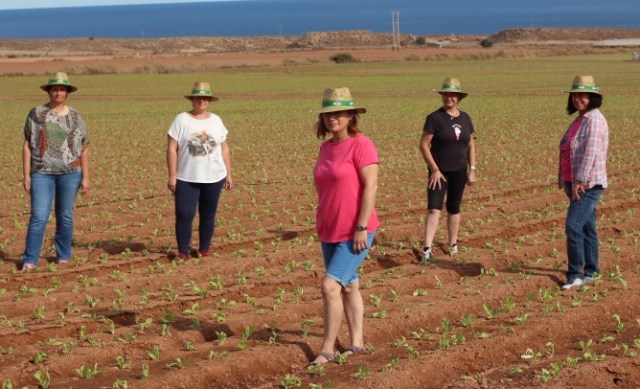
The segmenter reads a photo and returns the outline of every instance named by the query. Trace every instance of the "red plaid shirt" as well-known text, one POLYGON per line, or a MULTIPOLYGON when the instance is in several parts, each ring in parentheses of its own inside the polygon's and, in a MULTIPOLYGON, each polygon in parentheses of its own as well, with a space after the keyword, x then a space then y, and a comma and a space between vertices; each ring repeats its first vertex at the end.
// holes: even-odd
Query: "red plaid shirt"
POLYGON ((608 123, 598 108, 593 110, 586 112, 583 116, 582 122, 571 144, 570 151, 570 155, 573 184, 580 182, 585 184, 585 190, 600 184, 605 189, 608 184, 606 168, 606 162, 608 146, 608 123))

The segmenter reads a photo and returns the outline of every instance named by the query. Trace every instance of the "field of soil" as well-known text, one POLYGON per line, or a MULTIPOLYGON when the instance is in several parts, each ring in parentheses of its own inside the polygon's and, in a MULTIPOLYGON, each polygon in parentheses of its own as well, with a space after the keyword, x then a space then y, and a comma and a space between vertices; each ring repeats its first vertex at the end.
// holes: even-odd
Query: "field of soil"
MULTIPOLYGON (((260 128, 232 144, 237 186, 223 195, 211 258, 175 259, 172 198, 165 189, 163 151, 142 158, 146 139, 133 138, 118 150, 119 157, 104 156, 96 166, 96 177, 104 176, 92 195, 78 199, 73 263, 57 267, 52 249, 53 224, 48 225, 45 257, 35 272, 19 272, 28 216, 26 194, 20 192, 20 163, 6 164, 1 171, 7 188, 0 210, 0 380, 6 388, 354 388, 640 388, 640 261, 640 209, 637 141, 617 139, 610 160, 611 190, 607 190, 598 209, 602 274, 592 285, 562 292, 565 271, 564 222, 567 201, 553 183, 555 159, 520 152, 527 164, 509 154, 522 143, 479 138, 479 184, 465 193, 459 255, 450 258, 442 229, 436 237, 435 258, 430 264, 419 263, 417 255, 425 206, 421 160, 406 150, 417 151, 417 137, 374 130, 384 163, 377 204, 382 224, 369 258, 362 267, 362 293, 365 303, 365 339, 369 350, 315 370, 305 368, 317 351, 322 338, 322 303, 319 285, 324 271, 314 227, 314 191, 307 172, 318 144, 282 136, 273 128, 260 128), (256 162, 273 155, 274 164, 264 166, 256 162), (272 137, 281 142, 259 144, 272 137), (121 174, 129 180, 108 180, 121 174)), ((547 44, 561 39, 547 31, 543 43, 525 30, 487 37, 441 37, 456 44, 449 48, 407 47, 395 52, 386 47, 331 46, 290 48, 230 51, 180 54, 171 51, 190 42, 195 50, 220 38, 176 39, 162 49, 169 54, 120 52, 128 42, 114 42, 98 50, 99 38, 86 46, 70 42, 0 42, 0 50, 13 53, 0 59, 0 74, 42 74, 61 67, 114 66, 119 73, 150 65, 177 66, 181 63, 238 66, 281 65, 283 60, 326 61, 330 54, 347 50, 365 61, 404 60, 411 52, 422 57, 445 52, 452 58, 502 50, 515 55, 550 55, 558 50, 594 50, 586 43, 547 44), (66 53, 61 57, 23 56, 28 51, 38 52, 44 45, 66 53), (494 48, 479 48, 481 39, 494 40, 494 48), (521 45, 511 42, 520 33, 521 45), (108 47, 119 54, 103 54, 108 47)), ((571 37, 586 41, 640 36, 639 32, 615 34, 576 34, 571 37)), ((638 118, 619 119, 629 134, 636 134, 638 118)), ((556 142, 543 137, 527 140, 539 149, 556 142)), ((338 350, 347 348, 346 324, 339 336, 338 350)), ((95 142, 105 148, 111 135, 105 134, 95 142)), ((144 121, 132 117, 132 132, 144 121)), ((309 99, 304 93, 292 92, 297 99, 309 99)), ((628 90, 639 89, 633 80, 628 90)))

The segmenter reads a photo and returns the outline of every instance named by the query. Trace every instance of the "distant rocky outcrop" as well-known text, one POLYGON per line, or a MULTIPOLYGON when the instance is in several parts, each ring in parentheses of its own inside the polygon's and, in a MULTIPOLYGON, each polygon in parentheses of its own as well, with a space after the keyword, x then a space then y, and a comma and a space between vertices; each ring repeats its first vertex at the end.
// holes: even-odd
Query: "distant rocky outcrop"
POLYGON ((515 29, 505 29, 486 38, 494 44, 507 43, 516 43, 555 42, 563 42, 567 43, 579 41, 596 41, 608 39, 640 38, 640 29, 615 29, 597 28, 593 29, 587 28, 574 28, 570 29, 558 28, 519 28, 515 29))

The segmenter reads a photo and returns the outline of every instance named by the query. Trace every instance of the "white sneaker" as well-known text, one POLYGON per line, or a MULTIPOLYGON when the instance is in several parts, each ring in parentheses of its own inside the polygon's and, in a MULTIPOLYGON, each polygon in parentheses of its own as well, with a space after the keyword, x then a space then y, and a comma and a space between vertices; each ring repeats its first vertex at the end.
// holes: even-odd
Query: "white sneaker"
POLYGON ((586 276, 582 279, 582 283, 584 284, 593 283, 594 281, 593 277, 587 276, 586 276))
POLYGON ((458 248, 457 244, 453 244, 449 249, 449 254, 450 256, 454 256, 458 254, 458 248))
POLYGON ((563 291, 564 290, 567 290, 572 288, 574 287, 578 287, 584 284, 585 283, 582 278, 575 278, 571 283, 567 283, 562 286, 563 291))
POLYGON ((433 257, 431 248, 426 249, 428 250, 422 252, 421 259, 422 262, 426 262, 430 260, 433 257))

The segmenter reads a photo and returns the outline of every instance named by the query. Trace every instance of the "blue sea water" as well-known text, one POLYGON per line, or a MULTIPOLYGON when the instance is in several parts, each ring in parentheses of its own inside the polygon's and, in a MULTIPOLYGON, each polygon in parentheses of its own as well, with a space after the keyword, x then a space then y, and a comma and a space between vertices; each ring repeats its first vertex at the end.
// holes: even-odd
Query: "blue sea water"
POLYGON ((460 0, 454 1, 402 0, 238 0, 216 2, 114 6, 11 10, 0 10, 0 39, 89 37, 148 38, 183 36, 226 36, 301 35, 308 32, 346 30, 368 30, 379 33, 392 31, 391 12, 400 12, 400 33, 422 35, 449 34, 491 34, 507 28, 530 27, 595 27, 640 28, 640 0, 537 0, 533 1, 515 0, 460 0))

